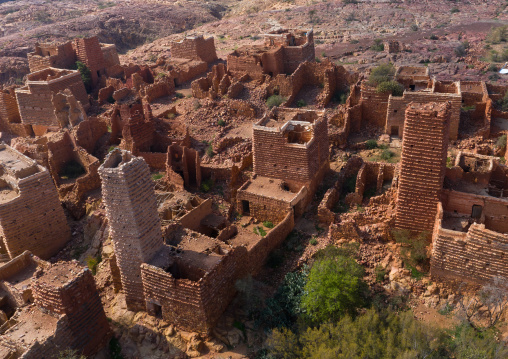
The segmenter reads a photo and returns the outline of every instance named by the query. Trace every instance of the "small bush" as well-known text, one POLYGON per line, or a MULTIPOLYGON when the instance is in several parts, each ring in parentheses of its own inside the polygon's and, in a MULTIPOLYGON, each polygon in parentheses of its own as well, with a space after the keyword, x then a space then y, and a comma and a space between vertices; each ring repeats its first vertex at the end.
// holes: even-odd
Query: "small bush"
POLYGON ((466 49, 464 45, 462 44, 460 45, 458 45, 454 50, 456 56, 458 57, 462 57, 466 55, 466 49))
POLYGON ((89 68, 83 63, 79 61, 78 60, 75 64, 80 73, 81 77, 86 89, 87 93, 90 93, 92 89, 92 81, 91 72, 89 68))
POLYGON ((218 126, 223 127, 227 124, 226 123, 223 119, 219 119, 217 123, 218 126))
POLYGON ((272 222, 268 221, 264 221, 263 224, 264 227, 269 228, 273 228, 274 226, 274 224, 272 222))
POLYGON ((438 40, 439 38, 437 35, 433 34, 430 36, 430 40, 438 40))
POLYGON ((257 226, 253 228, 253 232, 258 235, 262 237, 265 237, 267 233, 261 226, 257 226))
POLYGON ((394 157, 396 155, 393 152, 387 149, 386 149, 384 150, 383 150, 380 156, 381 159, 387 161, 394 157))
POLYGON ((266 104, 268 108, 271 108, 279 106, 286 101, 286 99, 279 95, 272 95, 267 99, 266 104))
POLYGON ((388 82, 383 82, 378 85, 376 89, 377 94, 378 93, 391 93, 393 97, 394 96, 403 96, 404 91, 404 87, 399 83, 395 81, 386 81, 388 82))
POLYGON ((496 142, 496 147, 503 149, 505 149, 507 144, 507 136, 508 135, 504 134, 498 138, 496 142))
POLYGON ((490 64, 487 70, 491 72, 498 72, 499 70, 498 66, 494 64, 490 64))
POLYGON ((88 257, 86 261, 87 261, 87 265, 88 267, 91 271, 93 275, 96 275, 98 265, 102 260, 102 259, 100 255, 96 258, 92 257, 88 257))
POLYGON ((206 154, 210 157, 213 157, 215 155, 212 144, 209 144, 206 150, 206 154))
POLYGON ((374 41, 374 45, 371 46, 371 49, 379 52, 384 51, 384 45, 381 39, 375 39, 374 41))
POLYGON ((486 38, 486 41, 491 43, 494 44, 498 44, 502 42, 507 42, 508 40, 508 27, 506 26, 502 26, 498 27, 492 28, 486 38))
POLYGON ((411 31, 414 31, 415 32, 419 30, 419 28, 416 24, 412 24, 410 27, 411 31))
POLYGON ((309 242, 310 244, 314 246, 318 244, 318 242, 316 238, 314 237, 312 237, 309 242))
POLYGON ((450 12, 450 13, 454 14, 452 13, 457 13, 461 11, 456 7, 455 7, 451 9, 450 12))
POLYGON ((162 178, 163 176, 163 174, 161 173, 157 173, 152 175, 152 180, 156 181, 162 178))
POLYGON ((371 139, 367 141, 366 142, 365 144, 367 149, 374 149, 378 147, 378 144, 376 140, 372 139, 371 139))
POLYGON ((427 251, 427 247, 430 242, 428 232, 422 232, 418 234, 412 234, 411 231, 405 230, 395 230, 392 232, 396 242, 402 244, 400 251, 401 257, 406 267, 411 270, 413 277, 418 278, 422 274, 414 268, 419 265, 428 265, 429 256, 427 251))
POLYGON ((307 106, 307 102, 306 104, 305 100, 301 99, 296 102, 296 106, 300 108, 302 107, 306 107, 307 106))
POLYGON ((213 180, 211 178, 207 180, 206 180, 201 183, 201 191, 206 193, 210 191, 212 188, 214 184, 213 180))
POLYGON ((179 92, 177 92, 176 91, 175 96, 177 99, 181 99, 185 97, 185 95, 179 92))
POLYGON ((372 69, 371 73, 369 77, 368 84, 375 87, 384 82, 392 81, 394 77, 395 73, 395 69, 392 63, 382 64, 373 69, 372 69))
POLYGON ((383 282, 385 278, 386 274, 386 269, 380 264, 375 267, 375 277, 377 282, 383 282))

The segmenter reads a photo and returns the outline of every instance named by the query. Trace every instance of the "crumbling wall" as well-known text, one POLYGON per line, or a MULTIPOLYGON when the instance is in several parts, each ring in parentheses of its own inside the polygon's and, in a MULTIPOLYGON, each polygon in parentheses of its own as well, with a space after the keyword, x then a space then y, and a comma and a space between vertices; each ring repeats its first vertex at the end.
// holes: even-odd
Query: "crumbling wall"
POLYGON ((368 123, 377 127, 384 128, 386 123, 386 116, 387 112, 390 93, 378 93, 376 88, 368 86, 365 82, 361 82, 361 96, 360 101, 362 105, 362 123, 368 123))
POLYGON ((106 67, 106 63, 97 35, 89 38, 76 38, 73 44, 74 50, 76 54, 77 60, 85 64, 90 70, 93 86, 96 86, 98 83, 100 74, 103 73, 106 67))
POLYGON ((78 350, 85 355, 92 355, 105 346, 108 342, 112 334, 95 283, 93 276, 88 268, 81 267, 77 262, 60 262, 36 273, 33 285, 33 293, 36 306, 56 315, 65 315, 65 320, 60 323, 67 335, 55 336, 55 340, 59 341, 66 337, 71 339, 68 347, 78 350))
POLYGON ((149 261, 162 245, 162 236, 153 183, 149 169, 144 160, 138 157, 134 157, 126 151, 113 150, 98 170, 102 180, 102 192, 109 224, 111 237, 114 244, 117 263, 121 274, 122 285, 126 298, 127 308, 136 311, 145 309, 145 303, 141 278, 141 264, 149 261))
POLYGON ((36 43, 34 52, 27 54, 28 61, 30 72, 36 72, 51 67, 64 69, 74 67, 76 60, 76 56, 71 41, 61 44, 47 43, 49 44, 40 44, 36 43))
POLYGON ((155 314, 151 308, 154 304, 160 306, 163 318, 186 330, 190 330, 208 334, 213 328, 224 311, 236 293, 235 282, 245 274, 246 251, 245 247, 238 247, 229 251, 211 271, 206 273, 198 280, 194 280, 183 278, 177 279, 163 269, 144 263, 141 268, 141 274, 143 280, 148 313, 155 314))
POLYGON ((441 224, 443 212, 439 209, 433 239, 431 262, 431 276, 436 277, 449 278, 481 285, 491 281, 497 276, 508 278, 508 236, 488 229, 482 224, 472 224, 467 233, 454 231, 442 228, 441 224))
POLYGON ((179 42, 171 42, 170 44, 171 56, 177 58, 181 58, 197 60, 203 61, 207 63, 213 62, 217 60, 217 56, 213 37, 209 37, 205 39, 203 36, 198 36, 194 37, 188 37, 179 42))
POLYGON ((212 71, 208 73, 207 77, 206 77, 193 81, 191 86, 193 96, 197 98, 204 98, 209 97, 213 99, 219 95, 222 96, 227 95, 227 97, 232 99, 237 97, 243 89, 241 82, 234 80, 228 73, 225 65, 221 63, 212 67, 212 71))
POLYGON ((320 222, 330 224, 334 222, 336 216, 332 209, 339 199, 340 193, 335 187, 331 187, 333 188, 328 189, 318 207, 318 217, 320 222))
POLYGON ((202 178, 200 158, 199 153, 193 149, 173 143, 168 149, 166 159, 166 177, 167 181, 180 187, 180 185, 191 186, 195 186, 199 187, 201 184, 202 178), (179 179, 183 179, 183 182, 179 179))
POLYGON ((396 228, 419 231, 433 231, 436 213, 444 179, 447 155, 450 118, 450 104, 430 103, 426 104, 410 103, 406 111, 406 115, 402 148, 401 165, 398 189, 398 195, 396 207, 396 228))

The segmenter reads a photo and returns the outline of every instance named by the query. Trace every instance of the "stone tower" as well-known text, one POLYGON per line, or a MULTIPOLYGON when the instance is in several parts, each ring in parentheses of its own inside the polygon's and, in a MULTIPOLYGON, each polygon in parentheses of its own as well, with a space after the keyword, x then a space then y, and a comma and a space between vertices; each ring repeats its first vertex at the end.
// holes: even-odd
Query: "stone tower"
POLYGON ((36 272, 34 276, 32 288, 35 306, 60 317, 59 325, 60 331, 56 340, 60 346, 75 349, 87 356, 94 354, 108 343, 112 333, 97 290, 94 278, 90 270, 82 266, 76 261, 70 262, 59 262, 36 272))
POLYGON ((111 152, 98 170, 102 180, 102 192, 104 200, 117 262, 120 273, 122 285, 126 298, 126 303, 129 310, 137 311, 146 309, 141 276, 141 264, 149 261, 163 244, 163 239, 154 188, 148 165, 142 158, 133 156, 130 152, 117 149, 111 152))
POLYGON ((450 113, 450 103, 411 103, 407 106, 403 136, 401 166, 399 180, 396 213, 396 228, 418 231, 433 231, 437 209, 437 205, 440 200, 440 194, 443 184, 446 166, 449 133, 450 113))

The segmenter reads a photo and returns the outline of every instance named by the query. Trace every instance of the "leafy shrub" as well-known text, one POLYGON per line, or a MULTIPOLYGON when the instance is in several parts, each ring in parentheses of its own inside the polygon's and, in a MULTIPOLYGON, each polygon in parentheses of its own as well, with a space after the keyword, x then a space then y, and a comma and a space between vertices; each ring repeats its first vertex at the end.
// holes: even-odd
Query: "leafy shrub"
POLYGON ((386 274, 386 269, 381 265, 377 265, 375 268, 375 277, 377 282, 383 282, 385 278, 386 274))
POLYGON ((96 275, 98 265, 102 260, 101 256, 100 255, 96 258, 91 256, 86 259, 88 268, 90 269, 93 275, 96 275))
POLYGON ((227 124, 226 123, 223 119, 219 119, 217 123, 219 125, 217 126, 223 127, 227 124))
POLYGON ((318 244, 318 242, 316 238, 314 237, 313 236, 309 242, 310 244, 314 246, 318 244))
POLYGON ((302 107, 306 107, 307 106, 307 102, 306 104, 305 100, 301 99, 296 102, 296 106, 300 108, 302 107))
MULTIPOLYGON (((412 270, 417 266, 428 266, 429 255, 426 247, 430 244, 429 235, 427 232, 422 232, 417 234, 413 234, 408 230, 394 230, 392 233, 396 242, 402 244, 400 251, 400 254, 405 266, 412 270)), ((413 277, 418 277, 418 273, 412 271, 413 277)))
POLYGON ((214 184, 213 179, 212 180, 211 178, 206 180, 201 183, 201 191, 206 193, 210 191, 212 188, 214 184))
POLYGON ((454 50, 456 56, 458 57, 462 57, 466 55, 466 49, 464 45, 463 44, 459 44, 454 50))
POLYGON ((163 174, 161 173, 156 173, 152 175, 152 180, 156 181, 162 178, 163 176, 163 174))
POLYGON ((380 51, 384 51, 384 45, 381 39, 375 39, 374 41, 374 45, 371 46, 371 48, 372 50, 380 52, 380 51))
POLYGON ((396 155, 391 151, 387 149, 386 149, 384 150, 383 150, 380 156, 381 159, 384 160, 388 161, 389 160, 396 155))
POLYGON ((377 93, 390 93, 394 96, 403 96, 404 88, 401 84, 397 82, 392 80, 393 81, 388 81, 380 83, 377 87, 376 90, 377 93))
POLYGON ((259 226, 255 226, 253 229, 253 232, 258 235, 262 237, 265 237, 267 233, 263 228, 264 227, 259 226))
POLYGON ((374 139, 370 139, 368 140, 367 140, 365 144, 367 149, 374 149, 378 147, 378 144, 376 140, 374 139))
POLYGON ((500 27, 496 27, 492 28, 486 38, 486 41, 491 43, 493 44, 497 44, 508 41, 508 26, 498 26, 500 27))
POLYGON ((210 143, 207 148, 206 150, 206 154, 210 157, 213 157, 215 155, 212 144, 210 143))
POLYGON ((363 267, 356 262, 354 258, 342 255, 332 258, 328 258, 316 261, 310 272, 301 304, 302 309, 305 313, 305 317, 312 323, 317 324, 337 320, 345 314, 355 314, 357 309, 365 305, 365 300, 368 289, 367 284, 363 281, 364 271, 363 267))
POLYGON ((177 92, 176 91, 175 96, 177 99, 181 99, 185 97, 185 95, 179 92, 177 92))
POLYGON ((86 89, 87 93, 90 93, 92 89, 92 81, 91 72, 89 68, 83 63, 79 61, 78 60, 75 64, 80 73, 81 77, 86 89))
POLYGON ((438 40, 439 38, 437 35, 433 34, 428 38, 431 40, 438 40))
POLYGON ((375 87, 381 83, 386 82, 393 80, 395 73, 395 69, 392 63, 388 63, 386 64, 382 64, 373 69, 369 77, 368 84, 375 87))
POLYGON ((272 95, 267 99, 266 104, 268 108, 272 108, 278 106, 279 106, 286 101, 286 99, 279 95, 272 95))
POLYGON ((412 24, 410 27, 411 31, 414 31, 415 32, 419 30, 419 28, 416 24, 412 24))
POLYGON ((263 224, 264 227, 269 228, 273 228, 274 226, 274 224, 272 222, 268 221, 264 221, 263 224))
POLYGON ((507 144, 507 136, 508 135, 504 134, 497 139, 496 143, 496 147, 503 149, 505 149, 507 144))

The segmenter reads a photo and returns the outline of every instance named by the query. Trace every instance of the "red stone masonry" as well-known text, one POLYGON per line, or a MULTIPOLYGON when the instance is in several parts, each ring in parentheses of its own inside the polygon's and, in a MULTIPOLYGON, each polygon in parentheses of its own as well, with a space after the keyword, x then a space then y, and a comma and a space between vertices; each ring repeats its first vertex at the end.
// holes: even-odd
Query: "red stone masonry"
POLYGON ((22 154, 5 145, 0 145, 0 165, 2 173, 0 180, 1 189, 0 202, 0 229, 5 247, 11 259, 29 249, 35 255, 46 260, 54 255, 66 244, 70 237, 70 229, 61 205, 59 201, 57 192, 48 170, 22 154))
POLYGON ((402 153, 396 213, 396 228, 432 232, 445 174, 449 134, 450 104, 426 103, 428 104, 410 103, 407 108, 402 147, 402 153))

